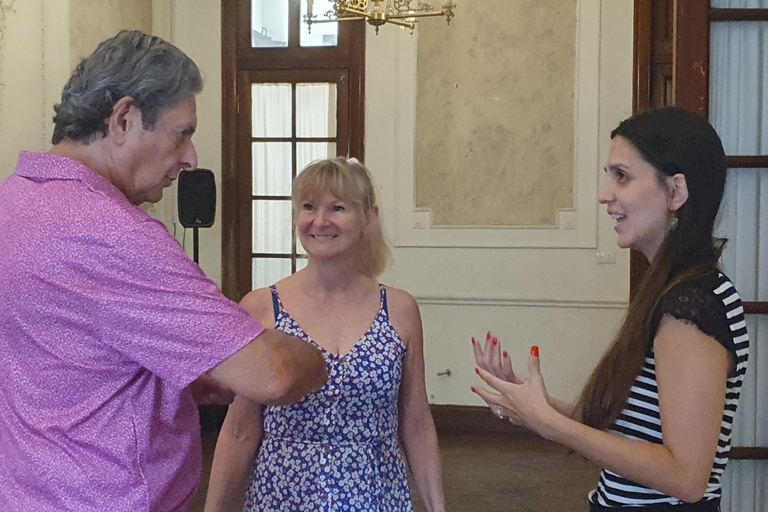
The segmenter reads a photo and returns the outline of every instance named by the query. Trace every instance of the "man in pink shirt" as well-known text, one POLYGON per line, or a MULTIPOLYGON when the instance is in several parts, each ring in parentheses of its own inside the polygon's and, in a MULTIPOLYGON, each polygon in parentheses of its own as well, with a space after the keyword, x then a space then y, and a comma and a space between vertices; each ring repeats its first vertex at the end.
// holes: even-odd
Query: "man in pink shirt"
POLYGON ((53 147, 47 154, 21 153, 15 173, 0 184, 0 439, 0 511, 184 511, 197 490, 201 469, 200 435, 196 405, 188 386, 202 376, 259 403, 289 403, 322 386, 327 378, 322 356, 308 344, 260 325, 237 305, 229 301, 189 258, 164 226, 135 205, 157 201, 183 168, 197 168, 197 156, 191 139, 196 127, 195 95, 203 86, 198 68, 185 54, 166 41, 137 32, 122 32, 104 43, 78 66, 63 91, 61 103, 55 107, 53 147))

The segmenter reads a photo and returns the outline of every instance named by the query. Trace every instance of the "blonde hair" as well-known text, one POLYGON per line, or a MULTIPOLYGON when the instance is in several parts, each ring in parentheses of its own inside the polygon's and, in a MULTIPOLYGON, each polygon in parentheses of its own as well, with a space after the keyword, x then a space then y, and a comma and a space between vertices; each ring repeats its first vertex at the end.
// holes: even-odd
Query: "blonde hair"
MULTIPOLYGON (((366 220, 370 222, 377 204, 372 175, 365 166, 355 159, 338 158, 316 161, 304 168, 294 181, 292 196, 294 215, 298 214, 302 200, 328 192, 358 208, 363 214, 366 220)), ((383 237, 380 224, 377 219, 373 231, 361 240, 360 253, 356 270, 369 277, 374 278, 381 274, 391 260, 391 252, 383 237)))

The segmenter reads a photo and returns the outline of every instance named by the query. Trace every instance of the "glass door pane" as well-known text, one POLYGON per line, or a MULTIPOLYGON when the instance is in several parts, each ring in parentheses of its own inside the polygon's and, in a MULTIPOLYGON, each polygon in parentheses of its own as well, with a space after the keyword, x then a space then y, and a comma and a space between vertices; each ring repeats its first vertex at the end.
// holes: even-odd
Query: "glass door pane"
POLYGON ((296 97, 297 137, 335 137, 336 133, 337 90, 335 83, 301 83, 296 85, 296 97))
POLYGON ((291 274, 291 258, 254 258, 252 261, 252 288, 256 289, 269 286, 291 274))
POLYGON ((251 0, 251 46, 254 48, 273 48, 288 47, 289 9, 288 11, 289 0, 251 0))
POLYGON ((252 138, 268 137, 275 138, 281 138, 291 137, 292 133, 292 85, 283 83, 264 83, 251 85, 251 110, 252 138))
POLYGON ((252 253, 281 254, 291 255, 292 227, 292 211, 291 200, 257 200, 252 202, 253 220, 252 253))
MULTIPOLYGON (((305 21, 305 17, 308 13, 306 0, 301 0, 300 35, 300 46, 305 47, 337 46, 338 38, 338 22, 333 22, 313 23, 310 28, 305 21)), ((332 12, 334 3, 333 0, 314 0, 312 13, 315 21, 324 20, 328 19, 326 13, 332 12)))
POLYGON ((292 152, 292 144, 288 142, 254 142, 252 146, 252 173, 253 187, 252 194, 259 196, 291 196, 292 180, 291 164, 292 152))
POLYGON ((264 82, 250 82, 251 106, 251 169, 251 205, 252 227, 251 237, 252 283, 254 287, 264 287, 290 274, 292 269, 298 270, 307 265, 307 255, 295 235, 291 197, 294 176, 313 161, 335 157, 339 148, 337 126, 339 114, 340 94, 345 94, 345 84, 341 82, 342 72, 335 72, 319 75, 316 81, 309 77, 305 80, 264 82))
POLYGON ((297 174, 301 172, 307 165, 317 160, 334 158, 336 156, 336 143, 331 143, 322 142, 318 143, 297 143, 297 174))
POLYGON ((768 280, 761 277, 768 274, 768 209, 760 207, 768 202, 768 169, 754 169, 738 168, 728 170, 725 193, 716 224, 715 235, 728 240, 724 248, 721 261, 725 272, 732 279, 744 301, 768 301, 768 280))
POLYGON ((742 9, 749 8, 768 8, 768 0, 712 0, 711 4, 713 8, 738 8, 742 9))
POLYGON ((768 22, 721 22, 712 24, 711 33, 710 110, 710 120, 722 139, 726 154, 750 156, 768 154, 768 102, 764 100, 768 95, 768 22))

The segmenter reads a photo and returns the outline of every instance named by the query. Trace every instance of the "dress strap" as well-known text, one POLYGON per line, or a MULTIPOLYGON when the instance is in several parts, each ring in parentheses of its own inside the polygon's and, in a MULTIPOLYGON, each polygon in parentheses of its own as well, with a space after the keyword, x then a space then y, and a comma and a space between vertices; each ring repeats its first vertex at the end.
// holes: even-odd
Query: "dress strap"
POLYGON ((282 307, 275 285, 271 285, 270 288, 272 295, 272 299, 275 321, 277 324, 278 317, 282 307))
POLYGON ((381 298, 381 308, 387 316, 388 317, 389 316, 388 312, 387 299, 386 290, 386 286, 382 284, 380 284, 381 298))

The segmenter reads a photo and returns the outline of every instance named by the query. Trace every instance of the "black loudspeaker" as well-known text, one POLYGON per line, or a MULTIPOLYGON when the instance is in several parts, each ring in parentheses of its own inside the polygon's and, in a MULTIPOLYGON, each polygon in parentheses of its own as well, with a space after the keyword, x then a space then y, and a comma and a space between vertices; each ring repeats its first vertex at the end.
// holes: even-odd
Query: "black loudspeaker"
POLYGON ((214 224, 216 205, 216 186, 213 171, 206 169, 197 169, 192 171, 181 171, 178 180, 178 214, 181 225, 186 228, 193 228, 210 227, 214 224))

